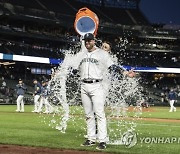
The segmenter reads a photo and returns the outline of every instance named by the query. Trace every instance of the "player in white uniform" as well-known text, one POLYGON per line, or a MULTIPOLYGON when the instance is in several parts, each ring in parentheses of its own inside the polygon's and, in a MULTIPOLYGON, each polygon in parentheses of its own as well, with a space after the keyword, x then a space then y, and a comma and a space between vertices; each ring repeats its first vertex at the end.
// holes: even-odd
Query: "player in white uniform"
POLYGON ((23 82, 23 80, 19 79, 19 83, 16 85, 17 97, 18 95, 17 100, 17 108, 16 112, 24 112, 24 101, 23 100, 25 92, 27 89, 27 88, 23 82))
POLYGON ((168 94, 168 99, 170 104, 170 108, 169 112, 176 112, 176 107, 174 107, 174 103, 176 99, 176 94, 173 88, 171 88, 170 92, 168 94))
POLYGON ((97 118, 98 132, 98 136, 99 144, 96 149, 105 149, 106 147, 107 135, 107 130, 106 119, 104 109, 105 100, 105 96, 102 83, 104 73, 107 72, 108 69, 113 63, 109 54, 103 50, 99 48, 98 49, 95 45, 94 35, 90 33, 89 33, 84 36, 84 38, 85 48, 81 49, 84 50, 79 54, 78 59, 80 56, 80 61, 79 68, 81 80, 82 81, 81 88, 81 95, 83 106, 85 111, 87 126, 87 131, 88 139, 81 145, 84 146, 90 146, 95 145, 96 137, 96 128, 95 117, 94 113, 96 114, 97 118))
MULTIPOLYGON (((81 145, 84 146, 90 146, 95 145, 96 137, 96 131, 95 114, 97 118, 98 132, 98 138, 99 144, 96 149, 98 149, 102 150, 106 148, 107 136, 107 127, 105 114, 104 110, 105 100, 105 95, 102 83, 103 77, 107 72, 109 68, 112 72, 115 68, 121 71, 123 70, 119 67, 115 66, 109 53, 95 46, 95 42, 94 35, 90 33, 88 33, 84 35, 84 40, 85 46, 80 53, 78 53, 75 61, 80 61, 78 69, 79 68, 81 80, 82 81, 81 88, 81 95, 83 106, 85 111, 87 126, 87 137, 88 139, 81 145)), ((132 73, 130 72, 129 71, 128 75, 132 73)))
POLYGON ((40 97, 41 95, 40 99, 40 103, 37 111, 38 113, 42 112, 42 108, 44 104, 45 106, 45 112, 42 113, 48 113, 46 114, 51 113, 53 112, 53 108, 49 102, 48 99, 49 93, 49 91, 50 93, 49 88, 47 84, 47 81, 42 81, 41 92, 40 97))
POLYGON ((33 81, 34 87, 34 95, 33 93, 34 99, 34 110, 31 112, 37 112, 38 110, 38 109, 40 102, 41 86, 41 84, 36 80, 38 79, 34 79, 33 81))

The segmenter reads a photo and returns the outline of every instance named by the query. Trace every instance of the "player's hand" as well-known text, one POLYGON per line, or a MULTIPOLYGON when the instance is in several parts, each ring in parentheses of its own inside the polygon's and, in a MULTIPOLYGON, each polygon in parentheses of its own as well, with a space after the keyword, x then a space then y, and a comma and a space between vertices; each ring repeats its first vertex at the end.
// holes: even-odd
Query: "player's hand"
POLYGON ((135 77, 136 75, 136 73, 132 70, 128 70, 130 71, 125 71, 123 74, 131 78, 135 77))

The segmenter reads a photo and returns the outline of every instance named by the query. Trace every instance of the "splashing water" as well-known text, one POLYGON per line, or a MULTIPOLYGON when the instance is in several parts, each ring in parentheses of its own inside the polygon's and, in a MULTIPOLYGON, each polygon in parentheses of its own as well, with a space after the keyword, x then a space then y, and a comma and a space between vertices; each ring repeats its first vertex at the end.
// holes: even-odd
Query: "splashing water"
MULTIPOLYGON (((137 110, 137 103, 136 105, 137 100, 141 95, 141 88, 138 84, 138 79, 132 78, 120 77, 117 74, 118 78, 115 80, 111 80, 111 84, 110 88, 109 93, 106 100, 108 104, 107 109, 108 107, 109 113, 107 113, 108 124, 109 136, 109 144, 124 144, 121 142, 121 138, 125 132, 131 131, 135 131, 136 125, 136 120, 141 114, 141 110, 137 110)), ((139 108, 141 108, 140 105, 139 108)))
MULTIPOLYGON (((80 128, 85 132, 86 127, 85 123, 85 119, 82 115, 83 115, 83 109, 81 105, 80 90, 80 79, 78 75, 72 75, 72 68, 79 62, 76 56, 76 49, 66 51, 65 57, 64 61, 60 64, 58 68, 54 70, 52 78, 49 83, 49 87, 51 90, 51 94, 49 98, 49 102, 53 108, 53 114, 44 115, 42 114, 40 115, 45 123, 46 123, 50 126, 59 130, 63 133, 65 133, 67 126, 68 120, 71 120, 76 131, 80 128), (82 121, 81 125, 76 121, 82 121)), ((107 117, 109 139, 108 144, 122 144, 121 139, 123 134, 129 130, 134 131, 136 127, 136 118, 140 118, 139 117, 142 111, 140 105, 136 103, 141 97, 141 92, 142 88, 139 84, 137 78, 130 78, 126 77, 121 74, 117 73, 114 77, 107 72, 103 80, 104 91, 106 95, 106 105, 105 109, 107 117)), ((79 134, 77 135, 81 136, 84 134, 79 134)), ((116 57, 113 59, 117 59, 116 57)))

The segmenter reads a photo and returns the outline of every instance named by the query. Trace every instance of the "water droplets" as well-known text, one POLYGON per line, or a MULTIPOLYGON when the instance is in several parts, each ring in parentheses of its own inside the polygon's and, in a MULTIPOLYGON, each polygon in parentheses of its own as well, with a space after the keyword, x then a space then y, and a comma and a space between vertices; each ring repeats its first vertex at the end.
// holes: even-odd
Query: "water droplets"
MULTIPOLYGON (((82 138, 83 133, 86 132, 86 128, 84 112, 83 108, 81 104, 80 89, 80 79, 78 75, 73 75, 72 68, 78 63, 78 59, 75 53, 78 51, 69 49, 66 52, 64 61, 60 64, 58 68, 53 68, 53 76, 48 85, 51 90, 51 94, 49 97, 49 102, 50 102, 54 112, 50 114, 40 114, 40 117, 44 119, 42 121, 49 125, 49 126, 58 130, 62 133, 65 133, 69 123, 72 125, 70 125, 78 134, 77 137, 81 136, 82 138), (80 133, 79 132, 84 132, 80 133)), ((103 79, 102 83, 106 97, 106 104, 105 109, 107 117, 108 136, 109 144, 122 144, 121 139, 123 134, 128 131, 135 131, 137 126, 136 119, 141 115, 142 111, 141 104, 142 96, 141 92, 142 88, 139 84, 139 78, 131 78, 127 77, 121 73, 117 73, 113 76, 106 72, 103 79)), ((129 41, 125 40, 121 46, 125 47, 128 42, 129 41)), ((117 57, 113 56, 112 57, 116 61, 117 57)))

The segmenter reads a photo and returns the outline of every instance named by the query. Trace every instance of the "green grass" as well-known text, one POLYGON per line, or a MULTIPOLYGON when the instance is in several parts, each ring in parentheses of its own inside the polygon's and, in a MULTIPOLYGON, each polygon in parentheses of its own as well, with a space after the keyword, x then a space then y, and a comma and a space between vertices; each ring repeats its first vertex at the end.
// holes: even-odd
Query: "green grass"
MULTIPOLYGON (((32 110, 33 106, 25 106, 25 113, 15 113, 16 106, 10 105, 9 106, 1 105, 0 108, 0 143, 5 144, 11 144, 31 146, 45 147, 65 149, 71 149, 92 151, 96 151, 94 146, 92 147, 81 147, 80 145, 84 140, 83 134, 86 134, 84 127, 86 126, 84 120, 84 115, 79 115, 82 117, 76 116, 71 120, 69 120, 67 129, 66 133, 62 133, 50 127, 46 124, 42 122, 42 118, 37 114, 29 112, 32 110)), ((142 142, 140 142, 143 137, 166 137, 164 138, 173 137, 180 137, 179 133, 180 129, 180 123, 164 122, 138 121, 137 122, 136 132, 137 134, 138 142, 135 146, 131 148, 127 148, 122 145, 109 145, 105 151, 111 153, 136 153, 141 154, 145 153, 148 154, 165 153, 169 153, 178 154, 180 150, 180 143, 169 143, 149 144, 142 142)), ((173 113, 169 113, 169 107, 151 107, 152 111, 143 113, 141 117, 159 118, 180 119, 180 108, 177 108, 177 112, 173 113)), ((76 111, 75 114, 81 114, 82 108, 77 109, 76 107, 71 107, 71 111, 76 111)))
POLYGON ((143 117, 151 118, 155 118, 170 119, 180 119, 180 108, 177 108, 177 112, 175 112, 169 113, 169 109, 171 108, 167 107, 157 107, 159 108, 155 107, 151 107, 152 109, 152 111, 148 112, 144 112, 143 115, 143 117))

